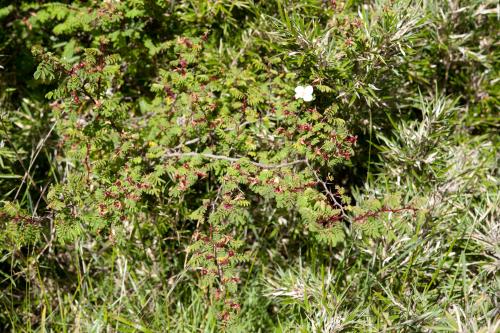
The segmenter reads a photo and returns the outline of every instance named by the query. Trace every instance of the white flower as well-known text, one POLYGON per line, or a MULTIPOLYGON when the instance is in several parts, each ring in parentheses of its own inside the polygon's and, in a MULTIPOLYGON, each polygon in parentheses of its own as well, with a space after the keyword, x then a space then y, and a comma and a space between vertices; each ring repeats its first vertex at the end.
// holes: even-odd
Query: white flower
POLYGON ((312 96, 313 91, 313 87, 309 85, 304 87, 302 86, 297 86, 295 89, 295 98, 297 99, 301 98, 305 101, 308 102, 312 101, 313 97, 312 96))
POLYGON ((183 116, 179 117, 176 120, 177 125, 180 126, 184 126, 186 122, 186 118, 183 116))

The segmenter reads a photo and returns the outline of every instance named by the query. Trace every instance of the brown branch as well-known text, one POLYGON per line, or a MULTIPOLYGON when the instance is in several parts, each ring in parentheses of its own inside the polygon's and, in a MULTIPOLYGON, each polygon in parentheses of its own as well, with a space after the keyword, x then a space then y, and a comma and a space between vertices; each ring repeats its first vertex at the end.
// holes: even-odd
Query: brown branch
POLYGON ((90 182, 91 173, 90 160, 90 143, 87 142, 86 147, 86 155, 84 161, 85 166, 87 173, 87 184, 91 183, 90 182))
MULTIPOLYGON (((213 249, 214 262, 217 269, 218 276, 220 283, 220 289, 223 290, 224 284, 223 286, 224 278, 223 271, 217 259, 217 249, 213 236, 213 228, 212 224, 210 224, 209 229, 210 235, 210 239, 212 243, 213 249)), ((222 186, 219 186, 216 196, 213 202, 212 203, 212 213, 214 213, 216 209, 216 205, 219 198, 222 190, 222 186)))
POLYGON ((43 216, 38 216, 32 217, 34 216, 20 215, 18 214, 14 216, 10 216, 7 214, 3 213, 1 214, 0 215, 0 219, 5 220, 10 220, 13 222, 18 223, 22 223, 28 225, 42 225, 44 221, 49 221, 53 218, 51 213, 43 216))
POLYGON ((407 206, 409 207, 405 207, 397 209, 392 209, 385 207, 377 211, 370 211, 354 218, 354 222, 364 221, 365 220, 370 217, 376 217, 383 213, 396 213, 404 211, 410 211, 414 214, 418 209, 411 207, 407 206))
POLYGON ((89 93, 85 87, 85 84, 88 82, 84 82, 84 83, 81 88, 81 89, 84 94, 85 95, 96 105, 97 105, 101 104, 89 93))
POLYGON ((318 183, 320 183, 324 189, 329 198, 330 198, 337 208, 341 210, 341 214, 343 218, 347 216, 343 207, 341 203, 338 202, 334 195, 328 188, 326 184, 319 176, 315 170, 310 164, 308 160, 306 158, 305 162, 309 168, 313 173, 318 183))

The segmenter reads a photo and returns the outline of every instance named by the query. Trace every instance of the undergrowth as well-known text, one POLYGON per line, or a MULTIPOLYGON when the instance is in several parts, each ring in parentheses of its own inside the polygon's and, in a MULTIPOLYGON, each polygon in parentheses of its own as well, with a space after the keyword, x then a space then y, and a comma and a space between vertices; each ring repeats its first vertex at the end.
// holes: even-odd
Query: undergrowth
POLYGON ((0 2, 0 136, 0 330, 15 332, 392 332, 496 332, 500 330, 499 295, 500 242, 498 182, 498 3, 488 0, 414 1, 400 0, 354 1, 287 0, 257 1, 117 1, 0 2))

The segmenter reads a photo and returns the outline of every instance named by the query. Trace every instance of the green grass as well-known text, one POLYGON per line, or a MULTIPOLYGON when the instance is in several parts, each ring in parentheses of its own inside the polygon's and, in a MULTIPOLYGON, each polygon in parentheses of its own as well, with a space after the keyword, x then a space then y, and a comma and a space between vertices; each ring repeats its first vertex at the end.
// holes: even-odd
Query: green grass
MULTIPOLYGON (((497 332, 500 328, 498 304, 500 255, 499 204, 496 173, 497 152, 487 136, 472 137, 465 131, 457 130, 456 116, 462 109, 443 97, 428 101, 420 100, 423 120, 396 123, 391 138, 382 138, 381 157, 374 180, 357 191, 357 200, 375 193, 401 191, 407 200, 417 195, 424 199, 428 215, 422 223, 395 229, 391 219, 387 220, 386 231, 381 237, 370 238, 351 231, 345 244, 331 249, 307 244, 282 265, 275 261, 278 254, 269 249, 267 265, 261 262, 249 263, 246 267, 252 277, 240 289, 239 298, 243 306, 242 312, 227 330, 239 332, 329 332, 352 331, 374 332, 391 331, 404 332, 497 332)), ((26 278, 25 296, 15 312, 5 309, 13 331, 96 332, 219 332, 217 312, 208 306, 206 297, 188 271, 176 269, 170 253, 164 253, 158 244, 145 245, 141 240, 141 231, 130 229, 123 244, 99 243, 92 239, 78 241, 70 248, 60 253, 56 244, 48 248, 39 262, 31 256, 11 255, 3 258, 15 258, 23 269, 18 271, 18 276, 5 276, 13 283, 26 278)), ((287 240, 282 238, 274 248, 283 249, 287 247, 287 240)), ((6 292, 1 297, 13 302, 17 296, 6 292)))

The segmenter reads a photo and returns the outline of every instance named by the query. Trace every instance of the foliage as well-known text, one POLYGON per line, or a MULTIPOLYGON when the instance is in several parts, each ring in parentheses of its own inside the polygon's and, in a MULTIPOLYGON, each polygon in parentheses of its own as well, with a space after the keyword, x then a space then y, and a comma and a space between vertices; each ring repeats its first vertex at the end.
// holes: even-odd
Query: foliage
POLYGON ((4 330, 164 331, 166 327, 179 330, 288 331, 395 330, 494 330, 499 326, 494 293, 498 268, 497 205, 495 114, 498 103, 496 37, 498 22, 494 1, 439 2, 377 1, 366 4, 355 1, 181 1, 111 0, 1 4, 0 17, 6 28, 0 32, 1 66, 0 223, 2 288, 0 322, 4 330), (315 87, 312 102, 293 98, 298 85, 315 87))
POLYGON ((394 217, 374 221, 379 229, 385 231, 375 238, 354 230, 347 244, 336 254, 334 259, 319 268, 305 267, 299 263, 297 268, 288 268, 280 270, 266 282, 268 295, 277 301, 284 316, 297 316, 303 331, 370 331, 377 332, 386 330, 407 331, 426 331, 495 332, 499 328, 497 296, 499 260, 498 235, 498 195, 494 189, 499 185, 496 173, 498 155, 490 141, 484 136, 473 137, 465 128, 456 131, 463 122, 455 118, 463 111, 455 102, 441 96, 430 100, 419 99, 416 105, 422 112, 424 119, 397 123, 392 137, 380 137, 385 144, 381 150, 380 174, 372 181, 366 183, 364 189, 353 194, 357 201, 373 207, 381 205, 374 197, 405 188, 405 194, 399 198, 407 203, 417 196, 423 201, 423 208, 428 212, 422 221, 412 224, 397 224, 394 217), (296 308, 303 309, 304 315, 300 316, 296 308))

